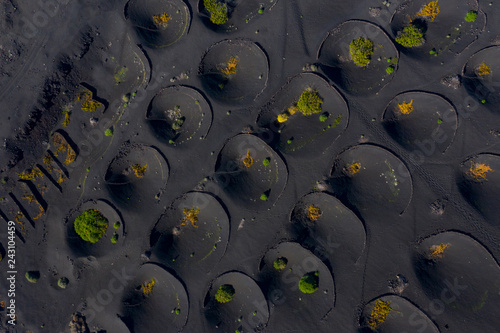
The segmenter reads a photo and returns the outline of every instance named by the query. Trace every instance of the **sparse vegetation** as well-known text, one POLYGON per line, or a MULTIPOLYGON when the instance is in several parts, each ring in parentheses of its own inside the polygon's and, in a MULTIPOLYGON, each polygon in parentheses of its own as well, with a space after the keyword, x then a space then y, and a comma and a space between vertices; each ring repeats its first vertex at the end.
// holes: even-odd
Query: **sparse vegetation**
POLYGON ((411 113, 414 109, 412 103, 413 105, 413 99, 408 103, 405 101, 401 102, 403 103, 398 104, 398 109, 402 114, 406 114, 406 115, 411 113))
POLYGON ((148 165, 146 164, 143 166, 142 166, 139 164, 135 164, 131 166, 132 171, 133 171, 135 176, 138 178, 142 178, 144 175, 148 165))
POLYGON ((422 6, 421 10, 417 13, 417 16, 428 18, 432 21, 433 21, 440 12, 440 8, 437 3, 438 3, 438 0, 434 0, 436 1, 432 1, 427 4, 422 6))
POLYGON ((253 158, 250 155, 250 153, 248 149, 246 156, 243 158, 243 162, 244 166, 248 168, 252 166, 254 162, 253 158))
POLYGON ((390 303, 389 301, 385 302, 379 299, 377 299, 373 308, 369 316, 368 321, 369 327, 373 330, 379 327, 380 325, 386 321, 388 315, 391 311, 395 311, 390 307, 390 303))
POLYGON ((431 254, 431 256, 435 258, 438 257, 442 257, 445 250, 450 244, 448 243, 440 243, 442 244, 430 246, 432 247, 430 248, 431 254))
POLYGON ((227 61, 226 66, 220 69, 221 72, 226 75, 235 74, 236 72, 236 68, 239 60, 235 57, 229 57, 231 58, 227 61))
POLYGON ((319 207, 315 206, 311 204, 311 205, 308 206, 307 211, 307 215, 308 219, 314 222, 315 221, 317 221, 322 214, 322 212, 319 207))
POLYGON ((225 303, 230 302, 233 298, 235 294, 235 290, 233 286, 229 284, 225 284, 220 286, 215 295, 215 299, 220 303, 225 303))
POLYGON ((366 38, 360 37, 351 41, 350 46, 350 54, 351 60, 353 60, 357 66, 361 67, 365 67, 369 64, 371 60, 371 56, 374 51, 373 42, 366 38))
POLYGON ((57 156, 61 153, 66 153, 66 158, 64 162, 66 166, 67 165, 71 164, 76 158, 76 153, 74 149, 70 146, 66 140, 61 134, 56 132, 52 137, 52 141, 56 149, 55 154, 57 156))
POLYGON ((103 105, 99 102, 94 100, 92 92, 88 90, 86 90, 82 92, 77 96, 77 100, 81 103, 81 109, 84 111, 92 112, 96 110, 103 105))
POLYGON ((23 180, 34 180, 38 178, 42 178, 43 177, 43 173, 41 171, 38 167, 35 167, 31 169, 20 173, 17 173, 20 179, 23 180))
POLYGON ((85 211, 75 219, 74 223, 74 227, 76 232, 83 240, 91 243, 95 243, 101 239, 107 231, 108 225, 108 221, 101 212, 95 209, 90 209, 85 211))
POLYGON ((483 163, 482 164, 471 161, 471 165, 469 170, 469 174, 477 181, 486 180, 486 176, 488 172, 492 172, 493 170, 490 166, 483 163))
POLYGON ((168 22, 171 20, 171 16, 165 12, 160 15, 153 15, 153 20, 156 25, 162 28, 164 28, 166 27, 168 22))
POLYGON ((416 47, 422 45, 424 40, 424 33, 422 29, 418 27, 414 24, 410 24, 410 25, 403 28, 403 29, 396 38, 395 41, 399 44, 405 47, 416 47))
POLYGON ((303 91, 297 103, 297 111, 307 116, 308 115, 319 113, 322 111, 322 106, 323 100, 320 96, 317 91, 316 91, 311 88, 307 88, 307 89, 303 91))
POLYGON ((280 271, 286 268, 287 262, 288 264, 288 259, 284 257, 279 257, 281 258, 277 258, 273 263, 273 268, 279 271, 280 271))
POLYGON ((491 73, 491 69, 484 61, 477 69, 476 71, 478 75, 483 76, 490 75, 491 73))
POLYGON ((469 10, 471 11, 468 11, 465 17, 465 21, 468 22, 475 22, 477 18, 478 14, 478 12, 473 10, 469 10))
POLYGON ((215 24, 217 25, 221 25, 227 22, 229 18, 228 17, 228 9, 226 4, 218 1, 216 0, 204 0, 203 4, 204 4, 205 9, 209 12, 210 16, 210 21, 215 24))
POLYGON ((192 223, 190 224, 194 227, 199 227, 195 224, 199 221, 198 220, 199 209, 197 208, 195 209, 194 207, 190 209, 184 208, 183 211, 184 217, 182 220, 181 225, 185 225, 188 223, 192 223))
POLYGON ((29 271, 25 273, 25 277, 29 282, 34 283, 38 282, 38 281, 40 277, 40 272, 38 271, 29 271))
POLYGON ((147 296, 151 294, 156 283, 156 281, 154 278, 149 282, 143 283, 141 287, 142 287, 142 290, 143 294, 147 296))
POLYGON ((313 293, 318 289, 319 285, 319 272, 317 271, 315 272, 310 272, 306 274, 300 279, 299 284, 299 289, 302 293, 309 294, 313 293))

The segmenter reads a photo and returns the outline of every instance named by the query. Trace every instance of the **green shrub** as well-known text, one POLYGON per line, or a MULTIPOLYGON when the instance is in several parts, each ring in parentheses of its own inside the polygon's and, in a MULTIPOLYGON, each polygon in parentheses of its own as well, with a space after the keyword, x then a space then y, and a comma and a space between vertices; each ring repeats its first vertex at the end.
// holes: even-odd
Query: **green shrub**
POLYGON ((263 193, 260 197, 261 200, 263 201, 267 201, 268 199, 268 195, 265 193, 263 193))
POLYGON ((65 289, 69 283, 69 281, 66 277, 62 277, 58 280, 57 284, 61 289, 65 289))
POLYGON ((268 166, 270 163, 270 159, 269 158, 265 158, 262 162, 264 166, 268 166))
POLYGON ((413 24, 412 24, 402 29, 402 31, 395 40, 396 42, 405 47, 414 47, 419 46, 423 44, 424 36, 424 31, 420 28, 413 24))
POLYGON ((318 289, 319 283, 319 272, 315 271, 317 272, 310 272, 306 274, 300 279, 299 284, 299 290, 304 293, 308 294, 313 293, 318 289))
POLYGON ((228 20, 228 9, 226 4, 224 3, 219 2, 216 0, 204 0, 204 6, 206 10, 210 13, 210 21, 215 24, 217 25, 221 25, 227 22, 228 20))
POLYGON ((225 303, 230 302, 233 298, 235 294, 235 290, 233 286, 228 284, 226 284, 220 286, 215 295, 216 300, 220 303, 225 303))
POLYGON ((472 10, 468 11, 465 18, 465 21, 469 22, 473 22, 477 19, 478 13, 476 11, 472 10))
POLYGON ((324 114, 320 115, 319 120, 322 122, 327 122, 325 121, 329 118, 329 114, 327 113, 322 113, 324 114))
POLYGON ((98 210, 90 209, 85 211, 79 216, 75 219, 74 223, 74 227, 77 234, 84 240, 93 243, 95 243, 103 237, 108 227, 108 221, 98 210))
POLYGON ((105 136, 112 136, 114 134, 114 130, 113 127, 111 127, 105 130, 105 136))
POLYGON ((371 59, 371 55, 373 54, 374 50, 373 46, 373 42, 366 38, 360 37, 351 41, 350 46, 350 52, 351 60, 353 60, 357 66, 362 67, 366 67, 370 63, 371 59))
POLYGON ((39 280, 40 276, 40 272, 38 271, 29 271, 25 273, 25 276, 28 281, 32 283, 35 283, 39 280))
POLYGON ((392 66, 390 66, 386 68, 386 73, 389 75, 393 73, 394 71, 394 66, 390 65, 392 66))
POLYGON ((309 115, 322 112, 322 107, 323 99, 319 96, 318 92, 309 88, 304 90, 299 98, 299 100, 297 103, 297 107, 298 111, 305 115, 309 115))
POLYGON ((121 225, 122 224, 118 221, 114 223, 113 226, 114 229, 119 229, 121 225))
POLYGON ((284 257, 279 257, 281 258, 277 258, 273 263, 273 267, 277 270, 280 271, 284 269, 285 269, 286 266, 288 262, 288 259, 284 257))
POLYGON ((111 236, 111 241, 113 244, 117 243, 119 235, 118 237, 118 234, 114 233, 112 237, 111 236))

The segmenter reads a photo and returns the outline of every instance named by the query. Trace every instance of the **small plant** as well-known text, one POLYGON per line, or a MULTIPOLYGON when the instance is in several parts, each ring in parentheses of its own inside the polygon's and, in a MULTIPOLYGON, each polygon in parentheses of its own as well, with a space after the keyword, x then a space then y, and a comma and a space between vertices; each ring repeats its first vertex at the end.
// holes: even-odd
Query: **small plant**
POLYGON ((290 116, 289 114, 285 112, 286 113, 282 113, 278 115, 277 120, 279 123, 283 123, 287 121, 288 121, 288 120, 290 116))
POLYGON ((322 106, 323 100, 320 96, 317 91, 316 91, 311 88, 307 88, 307 89, 303 91, 297 103, 297 111, 302 113, 304 115, 309 115, 319 113, 322 111, 322 106))
POLYGON ((317 271, 315 272, 310 272, 306 274, 300 279, 299 284, 299 289, 302 293, 309 294, 313 293, 318 289, 319 285, 319 272, 317 271))
POLYGON ((62 278, 58 279, 57 285, 62 289, 66 289, 69 283, 69 280, 65 277, 60 277, 62 278))
POLYGON ((265 193, 263 193, 262 195, 261 193, 260 200, 265 201, 269 200, 268 199, 268 195, 265 193))
POLYGON ((184 217, 182 220, 181 224, 182 226, 187 224, 189 222, 194 227, 199 227, 195 224, 199 221, 198 220, 199 209, 197 208, 195 209, 194 207, 190 209, 184 208, 183 211, 184 217))
POLYGON ((369 327, 373 330, 380 326, 380 325, 386 321, 388 315, 391 311, 395 311, 390 307, 390 303, 389 301, 385 302, 379 299, 377 299, 373 308, 369 316, 368 321, 369 327))
POLYGON ((478 75, 483 76, 490 75, 491 73, 491 68, 483 62, 477 69, 476 71, 478 75))
POLYGON ((346 172, 350 175, 353 175, 359 172, 361 168, 361 166, 360 162, 355 162, 345 168, 346 172))
POLYGON ((264 166, 268 166, 270 164, 270 160, 269 158, 265 158, 262 162, 262 163, 264 166))
POLYGON ((131 168, 137 178, 142 178, 144 175, 148 165, 141 166, 140 164, 135 164, 131 166, 131 168))
POLYGON ((114 130, 113 127, 109 127, 111 128, 106 129, 104 133, 106 137, 107 136, 112 136, 114 134, 114 130))
POLYGON ((411 113, 414 109, 412 105, 413 101, 413 99, 408 103, 407 104, 404 100, 402 103, 398 104, 398 108, 401 113, 406 115, 411 113))
POLYGON ((69 112, 64 112, 64 119, 62 123, 63 127, 67 127, 69 125, 70 119, 69 112))
POLYGON ((181 313, 181 310, 177 308, 175 310, 175 314, 178 315, 181 313))
POLYGON ((142 291, 145 296, 147 296, 151 294, 155 285, 156 281, 154 278, 149 282, 145 283, 143 283, 141 287, 142 287, 142 291))
POLYGON ((159 15, 153 15, 153 20, 156 25, 160 27, 164 28, 167 26, 168 20, 169 22, 171 18, 172 17, 165 12, 163 14, 159 15))
POLYGON ((370 63, 371 59, 371 55, 373 54, 374 50, 373 46, 373 42, 366 38, 360 37, 351 41, 350 46, 350 54, 351 60, 353 60, 357 66, 362 67, 366 67, 370 63))
POLYGON ((220 69, 222 73, 226 75, 235 74, 236 72, 236 68, 238 63, 238 59, 234 57, 230 57, 230 58, 226 64, 226 67, 220 69))
POLYGON ((176 131, 180 130, 182 126, 183 126, 185 121, 185 117, 180 117, 176 119, 175 122, 173 122, 172 126, 171 126, 174 131, 176 131))
POLYGON ((431 256, 435 258, 438 257, 442 257, 443 254, 445 250, 450 244, 448 243, 440 243, 442 244, 430 246, 432 247, 430 248, 431 254, 431 256))
POLYGON ((279 271, 280 271, 286 268, 287 262, 288 264, 288 259, 284 257, 279 257, 281 258, 277 258, 273 263, 273 268, 279 271))
POLYGON ((390 65, 390 66, 386 68, 386 72, 389 76, 390 75, 394 72, 395 68, 393 65, 390 65))
POLYGON ((422 6, 421 10, 418 12, 417 16, 423 17, 425 18, 429 18, 432 22, 440 12, 440 8, 437 4, 439 0, 436 0, 422 6))
POLYGON ((477 11, 471 10, 467 12, 465 19, 466 22, 472 22, 476 21, 478 15, 477 11))
POLYGON ((38 281, 40 277, 40 272, 38 271, 29 271, 25 273, 25 277, 29 282, 34 283, 38 282, 38 281))
POLYGON ((308 219, 314 222, 315 221, 317 221, 322 214, 322 212, 319 207, 315 206, 311 204, 307 209, 307 215, 308 219))
POLYGON ((117 222, 114 223, 113 226, 114 229, 119 229, 121 225, 121 223, 117 221, 117 222))
POLYGON ((107 231, 108 225, 108 221, 101 212, 95 209, 90 209, 85 211, 75 219, 74 223, 74 227, 76 232, 83 240, 91 243, 95 243, 101 239, 107 231))
POLYGON ((113 244, 117 243, 119 237, 117 233, 114 233, 110 240, 112 244, 113 242, 113 244))
POLYGON ((217 25, 221 25, 227 22, 229 18, 228 17, 228 9, 226 4, 218 1, 216 0, 204 0, 203 4, 204 4, 205 9, 209 12, 210 16, 210 21, 215 24, 217 25))
POLYGON ((253 158, 250 155, 249 150, 248 150, 246 155, 243 159, 243 162, 244 166, 248 168, 252 166, 254 162, 253 158))
POLYGON ((471 165, 469 170, 469 174, 477 181, 486 180, 486 174, 493 171, 490 166, 487 165, 483 163, 482 164, 471 161, 471 165))
POLYGON ((405 47, 415 47, 419 46, 423 44, 424 37, 424 33, 422 29, 413 24, 409 24, 411 25, 404 27, 401 33, 396 37, 395 41, 399 44, 405 47))
POLYGON ((320 122, 327 122, 325 121, 329 118, 329 114, 327 113, 323 113, 319 118, 320 122))
POLYGON ((235 294, 235 290, 233 286, 228 284, 225 284, 220 286, 215 295, 215 299, 220 303, 225 303, 230 302, 233 298, 235 294))
POLYGON ((81 103, 81 109, 84 111, 92 112, 96 110, 102 105, 100 102, 93 100, 93 95, 91 91, 87 90, 86 90, 82 92, 77 96, 77 100, 81 103))

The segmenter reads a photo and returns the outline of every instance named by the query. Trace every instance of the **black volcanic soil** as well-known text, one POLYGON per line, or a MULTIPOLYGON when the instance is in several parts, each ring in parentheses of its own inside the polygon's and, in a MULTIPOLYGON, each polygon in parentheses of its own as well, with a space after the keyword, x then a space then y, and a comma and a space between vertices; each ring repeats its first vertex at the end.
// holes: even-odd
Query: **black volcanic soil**
POLYGON ((498 311, 500 303, 500 227, 498 215, 500 136, 498 76, 500 50, 499 3, 487 1, 438 0, 440 11, 435 20, 418 18, 426 28, 424 45, 409 50, 394 42, 399 30, 430 1, 392 1, 220 0, 228 6, 229 21, 221 27, 212 25, 202 0, 4 1, 0 6, 0 193, 0 332, 71 332, 70 325, 88 333, 233 332, 496 332, 500 326, 498 311), (82 210, 96 207, 111 221, 103 238, 94 244, 85 243, 74 231, 74 219, 82 210), (278 126, 277 116, 295 103, 304 89, 316 89, 323 99, 322 113, 309 116, 296 114, 278 126), (4 277, 9 273, 7 221, 15 222, 16 326, 8 324, 9 284, 4 277), (375 52, 367 68, 359 68, 350 60, 349 42, 362 35, 374 41, 375 52), (369 329, 370 315, 379 301, 389 302, 392 309, 377 330, 369 329), (318 274, 320 288, 310 295, 298 290, 299 279, 307 273, 318 274), (237 294, 230 303, 218 304, 213 295, 221 284, 233 284, 237 294), (184 209, 199 209, 197 223, 183 223, 184 209), (398 112, 398 104, 413 100, 414 111, 406 115, 398 112), (289 259, 284 271, 274 270, 273 261, 280 256, 289 259), (163 27, 154 22, 154 14, 171 17, 163 27), (36 284, 25 279, 26 271, 41 274, 36 284), (464 21, 469 10, 479 13, 475 22, 464 21), (307 214, 312 205, 320 210, 316 219, 307 214))

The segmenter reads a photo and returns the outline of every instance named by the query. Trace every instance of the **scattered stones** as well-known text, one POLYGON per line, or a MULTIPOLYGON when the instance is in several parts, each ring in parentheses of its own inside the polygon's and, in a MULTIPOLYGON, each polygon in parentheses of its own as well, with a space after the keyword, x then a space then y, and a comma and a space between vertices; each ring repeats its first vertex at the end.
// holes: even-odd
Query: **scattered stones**
POLYGON ((389 281, 389 290, 394 293, 400 295, 408 285, 408 281, 407 280, 403 275, 399 274, 398 274, 395 279, 389 281))
POLYGON ((441 79, 441 84, 442 84, 450 88, 457 89, 461 86, 461 79, 459 75, 450 75, 441 79))
POLYGON ((85 317, 79 313, 75 313, 74 315, 73 313, 72 319, 69 324, 70 332, 71 333, 90 333, 90 331, 85 320, 85 317))
POLYGON ((379 17, 381 14, 381 9, 380 7, 376 7, 374 8, 370 8, 369 11, 369 15, 372 17, 379 17))
POLYGON ((431 213, 435 215, 440 216, 444 213, 445 207, 445 203, 440 199, 438 199, 430 205, 431 213))

